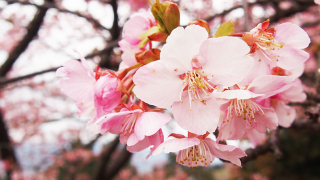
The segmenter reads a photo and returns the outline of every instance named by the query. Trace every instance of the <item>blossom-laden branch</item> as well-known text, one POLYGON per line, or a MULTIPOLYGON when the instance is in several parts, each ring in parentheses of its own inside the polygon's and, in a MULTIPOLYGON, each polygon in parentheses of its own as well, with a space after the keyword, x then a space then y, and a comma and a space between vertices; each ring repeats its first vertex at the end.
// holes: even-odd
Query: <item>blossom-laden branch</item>
MULTIPOLYGON (((227 22, 220 26, 215 35, 210 36, 210 28, 207 22, 200 20, 192 22, 185 28, 179 27, 180 17, 179 7, 175 4, 167 1, 162 3, 158 0, 151 7, 152 14, 145 12, 134 14, 124 26, 123 39, 119 42, 120 50, 124 51, 118 72, 103 70, 98 66, 95 71, 90 68, 86 60, 81 57, 81 62, 72 60, 65 62, 63 66, 57 70, 56 75, 63 78, 60 82, 60 90, 76 101, 76 105, 80 111, 79 116, 87 116, 91 117, 86 127, 93 133, 98 134, 112 133, 119 134, 120 143, 126 145, 126 149, 132 153, 151 147, 149 155, 156 155, 163 151, 167 153, 172 152, 178 152, 176 159, 177 163, 190 167, 209 166, 216 157, 229 161, 236 165, 241 166, 241 158, 247 155, 242 150, 234 146, 219 143, 228 140, 236 140, 254 133, 258 136, 265 135, 267 130, 276 130, 278 126, 290 127, 296 115, 296 110, 287 104, 291 102, 303 102, 306 98, 302 84, 299 78, 303 72, 302 65, 309 58, 309 54, 303 50, 310 45, 310 39, 307 33, 298 26, 292 23, 284 23, 274 28, 269 28, 270 20, 262 22, 248 32, 234 33, 234 23, 227 22), (172 113, 178 125, 188 132, 188 136, 173 133, 169 136, 175 138, 164 141, 162 127, 172 119, 161 111, 172 108, 172 113), (153 41, 165 43, 160 50, 153 47, 153 41), (217 129, 217 142, 207 137, 217 129)), ((277 131, 274 131, 267 145, 248 154, 248 159, 269 151, 274 151, 277 157, 281 158, 281 152, 278 146, 277 131)), ((116 0, 112 0, 115 14, 117 7, 116 0)), ((128 156, 119 157, 119 162, 130 157, 128 152, 128 156)), ((119 28, 115 19, 114 28, 119 28)), ((113 36, 120 35, 116 32, 113 36)))

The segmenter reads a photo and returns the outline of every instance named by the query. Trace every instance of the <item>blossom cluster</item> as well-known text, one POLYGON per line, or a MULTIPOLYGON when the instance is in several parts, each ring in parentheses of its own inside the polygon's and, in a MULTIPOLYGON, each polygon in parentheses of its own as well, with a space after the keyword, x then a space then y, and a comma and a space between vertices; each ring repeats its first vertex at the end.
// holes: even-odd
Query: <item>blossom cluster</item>
POLYGON ((288 102, 303 102, 306 98, 299 77, 303 72, 304 62, 309 58, 309 54, 302 49, 308 47, 310 40, 305 31, 295 24, 289 23, 283 23, 274 28, 269 27, 269 20, 259 24, 249 32, 239 33, 233 33, 233 23, 227 22, 221 25, 212 36, 209 24, 202 20, 193 21, 186 27, 181 27, 179 7, 170 1, 162 3, 158 1, 151 6, 151 13, 147 12, 140 12, 132 15, 124 26, 123 38, 119 43, 120 48, 123 52, 119 70, 115 72, 97 67, 95 71, 91 69, 85 59, 81 57, 81 62, 74 60, 67 61, 63 66, 57 70, 57 76, 64 78, 60 81, 60 89, 68 96, 74 99, 79 110, 79 117, 91 117, 86 127, 94 133, 107 133, 120 134, 120 143, 127 145, 127 151, 136 152, 151 147, 149 155, 155 155, 161 152, 177 152, 176 162, 189 167, 208 166, 217 157, 228 161, 241 167, 240 157, 246 156, 245 152, 234 146, 224 144, 225 140, 236 140, 246 136, 256 145, 267 130, 275 130, 278 126, 289 127, 295 118, 295 109, 289 106, 288 102), (169 136, 169 140, 164 141, 162 130, 163 126, 173 118, 162 112, 168 109, 172 111, 173 117, 177 124, 188 132, 187 136, 174 133, 169 136), (208 136, 215 132, 217 136, 215 141, 208 136))

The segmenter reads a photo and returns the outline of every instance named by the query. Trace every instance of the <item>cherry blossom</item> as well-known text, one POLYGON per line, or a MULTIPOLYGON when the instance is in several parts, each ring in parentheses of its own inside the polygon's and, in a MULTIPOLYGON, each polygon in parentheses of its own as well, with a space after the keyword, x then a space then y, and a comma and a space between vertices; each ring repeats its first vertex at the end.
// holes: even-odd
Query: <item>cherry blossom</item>
POLYGON ((181 127, 193 133, 200 134, 206 133, 207 131, 212 132, 216 129, 219 118, 219 106, 215 98, 210 95, 214 90, 217 85, 231 86, 241 81, 248 73, 253 64, 252 58, 246 55, 249 51, 249 47, 241 40, 233 37, 224 37, 208 39, 208 33, 205 28, 195 25, 191 25, 185 28, 179 27, 173 30, 162 49, 159 61, 152 62, 140 68, 133 77, 133 80, 136 85, 133 90, 136 96, 147 103, 163 108, 169 108, 172 104, 172 108, 175 119, 181 127))
POLYGON ((269 24, 269 20, 259 24, 253 29, 248 33, 243 36, 243 40, 247 42, 251 47, 251 52, 256 61, 257 67, 260 67, 263 72, 268 68, 267 65, 271 68, 278 66, 284 69, 291 69, 303 64, 309 57, 308 53, 302 50, 308 46, 310 42, 310 39, 305 31, 299 27, 299 26, 289 22, 281 24, 275 28, 268 28, 269 24))
POLYGON ((171 117, 159 112, 155 112, 149 111, 145 108, 141 108, 141 107, 133 103, 130 107, 126 105, 122 108, 120 112, 110 113, 99 118, 95 123, 99 129, 96 129, 95 133, 99 133, 104 134, 108 132, 115 134, 120 133, 120 143, 128 145, 128 150, 134 152, 139 151, 148 147, 151 145, 159 144, 159 142, 163 142, 163 138, 161 128, 163 125, 170 121, 171 117))
POLYGON ((200 136, 195 134, 189 133, 188 137, 178 134, 173 134, 169 135, 178 139, 171 139, 166 141, 160 145, 153 151, 152 155, 156 155, 163 151, 166 153, 179 151, 176 157, 176 162, 180 164, 185 166, 192 167, 205 166, 205 167, 209 166, 216 157, 229 161, 236 165, 241 166, 241 162, 239 158, 246 156, 246 154, 240 149, 235 147, 235 146, 219 144, 214 141, 208 137, 209 133, 200 136))
POLYGON ((274 95, 282 92, 286 90, 292 86, 292 82, 296 79, 293 77, 286 76, 282 76, 264 75, 266 76, 261 76, 253 80, 250 84, 245 86, 237 85, 231 89, 217 94, 216 97, 229 100, 221 106, 221 110, 226 113, 226 117, 220 123, 220 133, 218 139, 225 139, 223 140, 232 139, 239 139, 244 135, 246 128, 248 129, 255 128, 258 132, 263 133, 265 132, 267 127, 270 130, 274 130, 278 125, 278 119, 276 114, 273 108, 269 107, 265 107, 258 103, 274 95))
POLYGON ((81 60, 82 64, 78 61, 74 60, 67 61, 63 66, 57 70, 56 75, 60 77, 65 77, 60 82, 60 87, 63 92, 70 97, 77 101, 76 105, 80 111, 78 113, 79 117, 91 117, 91 120, 88 121, 88 128, 91 129, 97 128, 93 124, 98 118, 105 114, 110 113, 113 109, 117 107, 120 101, 122 92, 119 89, 120 85, 119 81, 115 74, 109 71, 100 71, 99 66, 95 72, 90 68, 86 60, 81 56, 81 60))
MULTIPOLYGON (((288 105, 286 105, 290 102, 302 102, 306 100, 306 95, 303 91, 302 83, 301 83, 300 79, 296 79, 292 86, 288 89, 280 93, 270 97, 270 102, 266 103, 271 105, 270 106, 274 108, 279 120, 279 125, 283 127, 289 127, 294 120, 296 116, 296 112, 295 108, 288 105)), ((276 67, 272 69, 272 74, 277 75, 287 76, 291 76, 297 78, 303 73, 304 66, 300 66, 300 67, 290 70, 285 70, 279 67, 276 67)))

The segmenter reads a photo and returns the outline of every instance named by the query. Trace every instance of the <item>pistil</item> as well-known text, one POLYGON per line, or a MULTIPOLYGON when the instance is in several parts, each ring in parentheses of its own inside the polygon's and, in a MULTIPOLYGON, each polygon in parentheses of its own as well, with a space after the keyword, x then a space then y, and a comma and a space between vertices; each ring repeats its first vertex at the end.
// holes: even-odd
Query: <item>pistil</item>
POLYGON ((203 93, 207 95, 205 96, 209 96, 209 94, 213 92, 214 89, 208 80, 207 75, 203 72, 205 71, 200 72, 196 70, 192 70, 194 71, 187 72, 183 80, 183 87, 180 93, 180 97, 181 103, 183 103, 182 98, 182 92, 185 90, 187 90, 189 98, 190 108, 191 111, 191 102, 195 100, 199 100, 201 102, 205 101, 201 98, 201 94, 203 93))

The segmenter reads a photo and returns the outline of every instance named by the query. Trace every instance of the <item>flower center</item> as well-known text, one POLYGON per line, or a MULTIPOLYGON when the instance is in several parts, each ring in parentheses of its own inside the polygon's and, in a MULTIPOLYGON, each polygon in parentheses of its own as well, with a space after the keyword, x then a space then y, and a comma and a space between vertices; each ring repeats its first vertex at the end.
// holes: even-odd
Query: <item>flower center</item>
POLYGON ((269 32, 263 32, 265 33, 261 33, 256 39, 256 43, 259 48, 265 50, 276 50, 274 49, 278 48, 278 50, 284 46, 279 44, 276 44, 274 41, 273 33, 269 32))
POLYGON ((135 124, 138 118, 140 117, 141 113, 134 113, 132 114, 131 114, 125 117, 122 124, 122 128, 120 132, 121 133, 125 136, 127 132, 129 134, 134 132, 134 130, 135 124))
POLYGON ((190 108, 191 111, 191 102, 195 100, 199 100, 199 101, 204 103, 204 101, 201 97, 201 93, 203 93, 209 96, 209 94, 213 92, 214 88, 213 87, 208 80, 207 75, 204 74, 204 71, 200 72, 196 70, 194 70, 186 73, 183 78, 183 87, 181 91, 180 96, 181 103, 183 103, 182 98, 182 92, 186 90, 187 90, 189 98, 190 108))
MULTIPOLYGON (((258 113, 262 113, 263 116, 266 116, 265 115, 261 107, 250 99, 244 99, 236 100, 238 99, 233 99, 228 107, 226 120, 227 120, 228 123, 230 118, 233 119, 233 110, 238 118, 242 117, 252 128, 254 122, 256 125, 255 114, 258 113)), ((222 122, 225 123, 225 121, 222 122)))
POLYGON ((180 151, 179 152, 176 159, 178 163, 192 167, 204 166, 208 166, 208 164, 212 163, 213 159, 215 158, 211 153, 208 147, 204 141, 202 140, 200 140, 200 144, 180 151))

